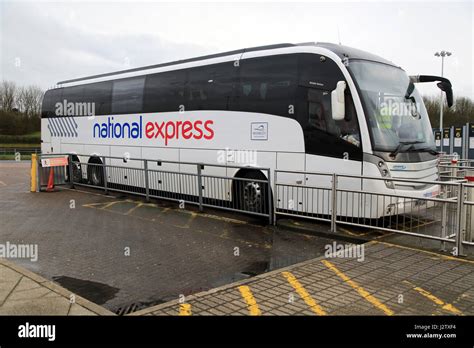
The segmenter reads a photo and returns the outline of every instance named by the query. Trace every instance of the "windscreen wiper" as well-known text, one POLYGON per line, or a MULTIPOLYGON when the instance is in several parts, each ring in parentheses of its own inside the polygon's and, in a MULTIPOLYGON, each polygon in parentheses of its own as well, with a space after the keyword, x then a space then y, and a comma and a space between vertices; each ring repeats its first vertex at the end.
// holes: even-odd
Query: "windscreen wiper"
POLYGON ((405 151, 416 152, 427 152, 433 155, 438 155, 441 153, 429 147, 424 147, 426 148, 412 149, 408 149, 405 151))
POLYGON ((404 146, 409 145, 409 147, 404 151, 408 151, 413 148, 413 145, 421 143, 424 143, 420 141, 413 141, 411 142, 399 142, 399 143, 396 149, 392 152, 390 154, 391 157, 396 157, 398 153, 402 150, 404 146))

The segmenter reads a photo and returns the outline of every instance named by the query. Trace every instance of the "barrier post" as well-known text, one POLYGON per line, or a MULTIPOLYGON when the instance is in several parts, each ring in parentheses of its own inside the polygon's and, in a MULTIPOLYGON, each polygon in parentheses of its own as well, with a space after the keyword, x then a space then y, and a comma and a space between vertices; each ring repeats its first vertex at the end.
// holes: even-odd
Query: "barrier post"
POLYGON ((334 174, 332 174, 332 191, 331 189, 332 198, 331 223, 331 232, 337 232, 337 227, 336 223, 337 213, 337 176, 334 172, 334 174))
POLYGON ((69 185, 72 190, 74 187, 74 175, 72 159, 72 155, 70 154, 68 155, 68 159, 69 177, 69 185))
POLYGON ((274 220, 274 211, 272 199, 271 184, 271 174, 270 169, 267 169, 267 187, 268 187, 267 192, 268 210, 269 218, 269 222, 270 226, 273 222, 274 220))
POLYGON ((103 172, 104 190, 104 194, 108 195, 108 182, 106 162, 106 158, 104 155, 102 158, 103 172))
POLYGON ((41 161, 41 153, 36 159, 36 168, 37 174, 36 181, 37 183, 36 188, 36 192, 41 192, 41 188, 42 172, 42 166, 40 165, 41 161))
POLYGON ((456 250, 455 256, 464 256, 463 252, 463 248, 462 241, 464 240, 465 228, 464 224, 465 222, 465 215, 463 211, 464 207, 464 183, 458 184, 457 208, 457 216, 456 214, 457 227, 455 243, 455 252, 456 250))
POLYGON ((149 196, 149 185, 148 168, 148 162, 145 158, 144 160, 144 166, 145 182, 145 186, 146 202, 148 202, 150 201, 149 196))
POLYGON ((197 175, 198 183, 199 201, 199 211, 203 212, 203 194, 202 179, 201 172, 202 164, 197 164, 197 175))
POLYGON ((32 192, 36 192, 37 190, 37 156, 36 154, 32 154, 31 157, 31 180, 31 184, 30 191, 32 192))
POLYGON ((274 185, 273 196, 273 215, 274 213, 273 225, 276 225, 276 212, 278 201, 277 175, 277 171, 275 168, 274 172, 273 185, 274 185))

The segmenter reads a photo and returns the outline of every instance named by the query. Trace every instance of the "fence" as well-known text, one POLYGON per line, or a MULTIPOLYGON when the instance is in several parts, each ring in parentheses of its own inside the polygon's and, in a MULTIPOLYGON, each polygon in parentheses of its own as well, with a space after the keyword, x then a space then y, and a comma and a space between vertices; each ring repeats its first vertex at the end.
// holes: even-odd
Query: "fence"
POLYGON ((24 156, 28 157, 32 154, 38 154, 42 151, 40 147, 22 147, 18 148, 8 147, 0 147, 0 155, 7 156, 15 156, 20 155, 20 158, 24 156))
MULTIPOLYGON (((332 231, 336 232, 338 225, 356 226, 438 241, 444 250, 449 243, 454 255, 462 255, 464 245, 474 246, 474 234, 470 232, 474 226, 474 184, 463 180, 439 181, 428 181, 333 174, 329 173, 275 170, 272 177, 270 168, 251 168, 266 174, 259 177, 251 176, 235 177, 235 171, 250 169, 246 167, 212 164, 100 156, 95 162, 73 161, 70 154, 68 166, 55 169, 55 183, 92 187, 112 191, 136 194, 148 199, 153 198, 184 202, 196 205, 202 210, 207 207, 247 213, 267 218, 270 223, 274 222, 276 216, 296 216, 330 223, 332 231), (401 186, 414 189, 400 191, 392 188, 401 186)), ((41 185, 46 185, 50 168, 42 168, 39 172, 41 185)), ((90 158, 79 154, 77 158, 90 158)))
POLYGON ((451 181, 425 181, 406 179, 395 179, 350 175, 342 175, 319 172, 305 172, 276 170, 274 174, 275 215, 294 216, 329 222, 334 233, 339 225, 356 226, 439 241, 443 250, 448 242, 453 245, 453 255, 463 254, 463 245, 474 245, 471 233, 471 226, 474 226, 474 184, 468 184, 465 180, 451 181), (401 184, 408 186, 424 186, 424 191, 400 191, 387 189, 401 184), (313 184, 294 184, 294 182, 308 182, 313 184))
MULTIPOLYGON (((111 191, 127 193, 143 196, 147 199, 156 198, 181 202, 197 205, 201 211, 205 207, 211 207, 225 210, 241 212, 268 218, 271 225, 273 217, 271 206, 272 198, 271 194, 270 169, 257 167, 253 169, 266 173, 266 176, 256 177, 235 177, 233 174, 240 169, 248 170, 248 167, 198 163, 101 156, 95 158, 95 162, 74 161, 71 154, 62 154, 70 157, 68 167, 58 167, 55 171, 55 183, 83 186, 103 189, 106 192, 111 191), (232 176, 227 174, 232 171, 232 176)), ((40 182, 39 189, 47 183, 50 168, 40 168, 40 182)), ((40 167, 40 158, 48 158, 47 154, 38 157, 38 164, 40 167)), ((89 156, 75 155, 75 158, 89 158, 89 156)), ((50 157, 62 156, 55 154, 50 157)))

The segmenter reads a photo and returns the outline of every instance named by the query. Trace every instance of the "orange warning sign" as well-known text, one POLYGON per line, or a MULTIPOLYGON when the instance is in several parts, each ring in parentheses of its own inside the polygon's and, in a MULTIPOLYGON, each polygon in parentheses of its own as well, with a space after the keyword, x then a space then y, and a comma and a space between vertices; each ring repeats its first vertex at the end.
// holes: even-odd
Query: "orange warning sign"
POLYGON ((43 167, 51 167, 64 166, 68 165, 68 158, 67 156, 64 156, 60 157, 54 157, 41 159, 42 168, 43 167))

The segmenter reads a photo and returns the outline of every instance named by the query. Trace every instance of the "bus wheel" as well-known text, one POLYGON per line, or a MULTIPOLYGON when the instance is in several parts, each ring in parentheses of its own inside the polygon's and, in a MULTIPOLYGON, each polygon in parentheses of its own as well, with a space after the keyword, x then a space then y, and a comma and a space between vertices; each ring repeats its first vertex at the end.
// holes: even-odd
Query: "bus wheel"
MULTIPOLYGON (((79 158, 75 155, 74 154, 71 158, 72 162, 71 164, 72 170, 72 183, 80 183, 82 180, 82 171, 81 164, 79 158)), ((71 175, 70 177, 69 169, 69 165, 67 168, 67 173, 68 181, 70 181, 71 175)))
POLYGON ((88 181, 91 185, 98 186, 104 186, 104 170, 102 162, 99 157, 91 157, 89 161, 88 162, 89 166, 88 164, 87 175, 88 181))
MULTIPOLYGON (((251 212, 266 213, 269 211, 268 193, 266 189, 266 184, 261 182, 257 182, 249 180, 235 180, 234 185, 233 194, 235 205, 238 209, 251 212)), ((238 177, 245 179, 249 179, 266 180, 266 177, 262 173, 255 171, 249 171, 238 177)))

